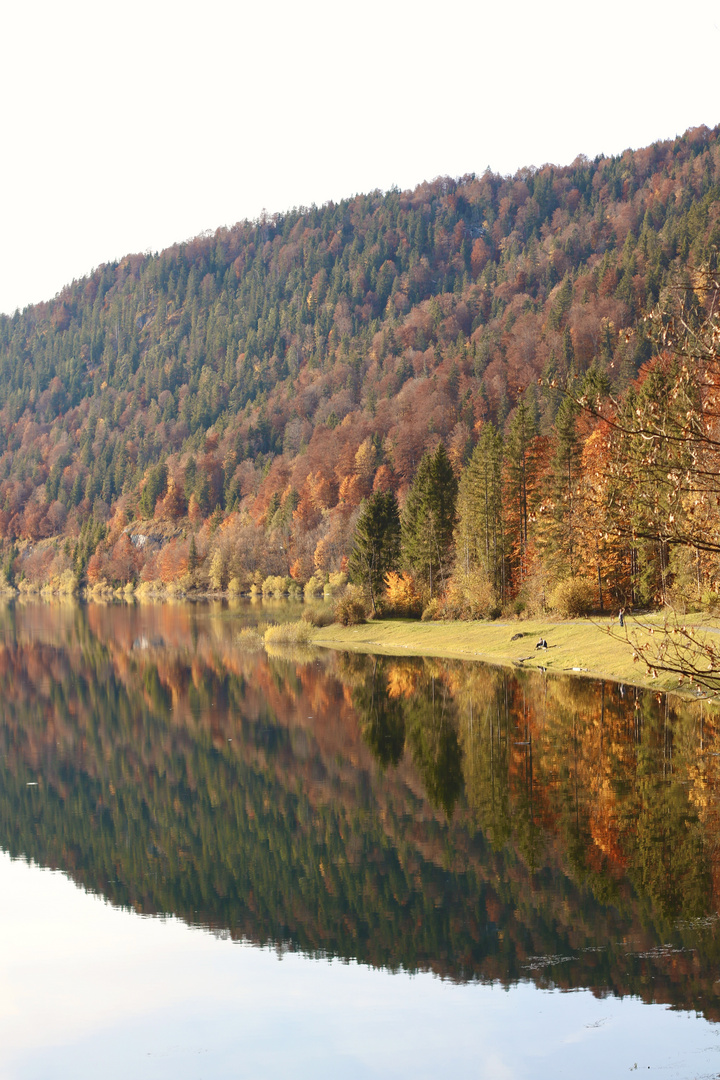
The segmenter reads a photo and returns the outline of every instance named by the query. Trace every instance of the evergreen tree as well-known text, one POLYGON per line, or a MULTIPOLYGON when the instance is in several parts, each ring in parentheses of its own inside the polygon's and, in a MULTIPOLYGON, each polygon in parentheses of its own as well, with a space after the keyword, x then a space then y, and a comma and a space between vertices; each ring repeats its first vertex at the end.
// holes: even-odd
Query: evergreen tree
POLYGON ((168 473, 167 467, 164 463, 160 463, 150 471, 140 499, 140 509, 145 519, 153 516, 157 500, 164 495, 167 489, 168 473))
POLYGON ((545 551, 549 564, 554 564, 553 568, 557 577, 568 576, 574 577, 579 571, 579 552, 578 533, 580 512, 579 499, 579 486, 581 477, 582 445, 577 430, 577 405, 571 397, 564 397, 555 418, 555 448, 551 463, 549 500, 550 520, 545 547, 545 551))
POLYGON ((483 426, 480 440, 460 480, 457 503, 457 525, 455 534, 456 556, 456 567, 466 578, 474 569, 483 568, 498 597, 504 594, 505 558, 503 519, 502 461, 503 450, 501 436, 490 422, 483 426))
POLYGON ((510 422, 505 447, 504 471, 505 475, 505 501, 508 543, 513 585, 517 588, 527 575, 531 516, 534 510, 537 492, 537 425, 535 415, 525 402, 521 400, 510 422))
POLYGON ((199 561, 195 537, 193 533, 190 540, 188 559, 188 570, 192 573, 197 569, 199 561))
POLYGON ((373 611, 377 610, 376 602, 382 592, 385 574, 397 568, 400 551, 400 519, 397 501, 393 492, 376 492, 362 506, 355 530, 353 546, 348 565, 352 578, 369 593, 373 611))
POLYGON ((444 446, 441 442, 435 452, 425 452, 407 498, 402 517, 402 557, 405 565, 428 590, 431 598, 439 581, 442 586, 448 575, 453 553, 453 533, 456 518, 457 482, 444 446))

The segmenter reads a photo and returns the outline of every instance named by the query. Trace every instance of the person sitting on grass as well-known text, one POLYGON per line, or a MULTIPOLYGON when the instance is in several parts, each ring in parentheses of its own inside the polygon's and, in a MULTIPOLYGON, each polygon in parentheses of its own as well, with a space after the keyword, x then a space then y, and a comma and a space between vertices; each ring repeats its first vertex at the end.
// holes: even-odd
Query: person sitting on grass
POLYGON ((536 649, 547 649, 548 647, 547 642, 544 638, 540 638, 536 645, 536 649))

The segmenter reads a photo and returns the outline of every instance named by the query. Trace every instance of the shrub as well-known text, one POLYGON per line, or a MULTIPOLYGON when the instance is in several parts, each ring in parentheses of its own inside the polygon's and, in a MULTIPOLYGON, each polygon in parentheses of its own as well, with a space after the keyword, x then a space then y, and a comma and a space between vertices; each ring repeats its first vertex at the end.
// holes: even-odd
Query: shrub
POLYGON ((432 621, 442 618, 442 605, 440 601, 436 596, 428 602, 421 615, 421 621, 432 621))
POLYGON ((305 598, 308 599, 313 597, 322 596, 324 585, 322 577, 318 574, 314 574, 306 583, 303 590, 305 598))
POLYGON ((78 581, 76 576, 72 570, 67 569, 51 579, 42 591, 58 595, 70 596, 78 592, 78 581))
POLYGON ((136 588, 135 593, 136 597, 140 600, 152 598, 162 593, 163 588, 161 580, 156 579, 141 582, 136 588))
POLYGON ((265 596, 283 596, 288 590, 289 586, 292 582, 292 579, 277 575, 270 575, 262 582, 262 594, 265 596))
POLYGON ((301 618, 313 627, 322 627, 330 625, 334 622, 334 616, 332 610, 327 607, 307 607, 303 612, 301 618))
POLYGON ((720 593, 714 590, 704 591, 702 598, 702 603, 713 614, 717 613, 720 608, 720 593))
POLYGON ((530 618, 541 618, 546 615, 550 605, 549 597, 550 585, 548 572, 539 565, 536 565, 525 580, 515 602, 517 607, 516 614, 522 614, 530 618))
POLYGON ((85 590, 85 599, 95 602, 107 602, 113 598, 113 591, 111 586, 107 582, 103 580, 92 585, 88 585, 85 590))
POLYGON ((594 607, 596 595, 593 585, 585 579, 577 578, 569 578, 557 584, 550 598, 550 608, 562 617, 575 617, 589 614, 594 607))
POLYGON ((306 622, 301 620, 296 622, 288 622, 270 626, 265 630, 264 640, 265 644, 277 644, 306 645, 311 642, 312 634, 312 627, 306 622))
POLYGON ((454 619, 474 620, 488 617, 490 610, 497 605, 495 593, 486 573, 481 569, 476 569, 466 572, 458 568, 451 578, 443 604, 443 614, 454 619))
POLYGON ((326 597, 334 597, 347 585, 348 577, 344 572, 338 572, 329 574, 329 580, 325 585, 323 590, 326 597))
POLYGON ((366 622, 366 610, 365 603, 360 590, 353 587, 348 587, 345 592, 336 603, 334 611, 334 620, 344 626, 357 625, 366 622))
POLYGON ((180 581, 171 581, 165 586, 165 590, 168 596, 172 598, 181 598, 186 595, 184 587, 180 581))
POLYGON ((242 590, 240 579, 236 577, 232 577, 228 583, 228 592, 230 596, 239 596, 242 590))
POLYGON ((401 573, 390 572, 385 576, 386 590, 383 605, 383 613, 391 617, 404 617, 415 618, 419 617, 422 611, 422 602, 411 575, 405 572, 401 573))
POLYGON ((32 594, 40 592, 40 584, 37 582, 24 577, 19 583, 18 588, 21 594, 32 594))

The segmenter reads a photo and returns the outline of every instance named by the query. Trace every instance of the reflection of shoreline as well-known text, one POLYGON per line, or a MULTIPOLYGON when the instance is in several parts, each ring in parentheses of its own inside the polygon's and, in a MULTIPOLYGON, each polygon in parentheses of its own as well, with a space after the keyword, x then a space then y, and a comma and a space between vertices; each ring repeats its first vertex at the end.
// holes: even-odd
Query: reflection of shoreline
MULTIPOLYGON (((594 620, 529 620, 482 622, 447 621, 424 623, 414 620, 373 620, 361 626, 345 627, 335 624, 313 630, 312 645, 326 649, 389 656, 415 656, 483 663, 506 669, 538 671, 552 676, 571 674, 581 679, 603 680, 676 695, 690 701, 699 700, 699 688, 662 672, 656 677, 644 676, 642 663, 634 663, 632 646, 607 632, 617 630, 617 621, 607 617, 594 620), (538 651, 534 645, 539 638, 547 640, 549 649, 538 651)), ((182 594, 160 590, 137 596, 110 590, 106 596, 77 597, 38 593, 0 594, 0 607, 30 607, 95 608, 113 611, 167 608, 236 618, 241 625, 265 620, 285 622, 299 619, 305 606, 302 601, 285 598, 231 596, 226 592, 182 594)), ((644 616, 643 625, 662 624, 662 614, 644 616)), ((720 632, 720 626, 704 628, 710 633, 720 632)))
MULTIPOLYGON (((574 675, 580 678, 610 681, 662 692, 670 692, 688 700, 698 700, 697 686, 681 688, 676 676, 660 674, 655 678, 643 677, 643 664, 633 662, 633 648, 626 642, 608 634, 617 623, 607 617, 602 620, 530 620, 483 622, 421 622, 413 620, 375 620, 356 627, 343 627, 336 624, 315 630, 312 644, 330 649, 389 656, 420 656, 485 663, 498 667, 539 671, 553 675, 574 675), (549 648, 537 651, 535 645, 540 638, 547 640, 549 648)), ((661 627, 663 615, 644 617, 643 624, 651 624, 655 618, 661 627)))
POLYGON ((0 835, 4 847, 57 867, 117 904, 149 913, 167 912, 252 941, 284 943, 312 955, 327 953, 387 968, 428 969, 449 978, 518 981, 534 958, 563 958, 532 973, 538 985, 593 986, 717 1012, 714 878, 716 737, 713 721, 686 707, 596 683, 521 672, 520 678, 477 664, 320 653, 321 663, 249 654, 237 646, 237 623, 226 615, 160 605, 155 608, 25 608, 0 621, 0 835))

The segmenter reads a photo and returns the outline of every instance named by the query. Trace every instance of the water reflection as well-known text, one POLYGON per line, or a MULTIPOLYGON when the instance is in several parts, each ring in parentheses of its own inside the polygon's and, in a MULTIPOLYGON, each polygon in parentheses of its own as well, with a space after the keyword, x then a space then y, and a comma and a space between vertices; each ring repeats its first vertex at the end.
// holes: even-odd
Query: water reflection
POLYGON ((540 986, 585 987, 698 1009, 717 1020, 719 837, 717 805, 718 720, 706 705, 687 705, 605 684, 524 673, 521 679, 483 665, 323 653, 297 658, 245 652, 238 643, 241 614, 190 607, 92 608, 15 606, 0 611, 0 847, 62 871, 116 904, 147 913, 167 912, 233 936, 396 969, 429 969, 456 980, 531 980, 540 986))

